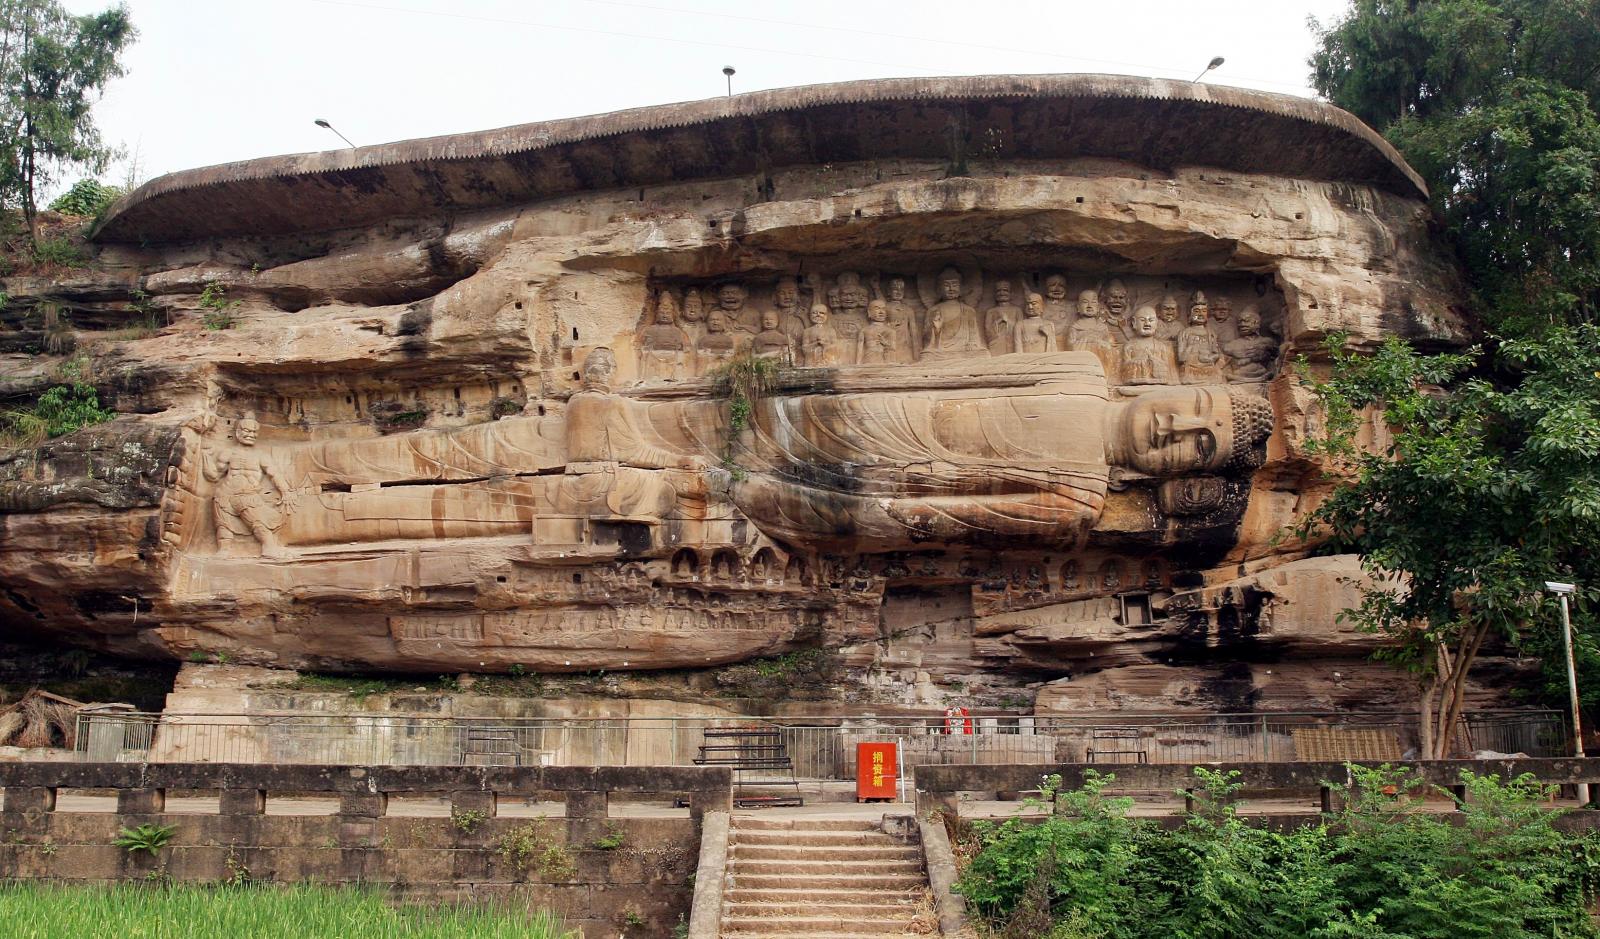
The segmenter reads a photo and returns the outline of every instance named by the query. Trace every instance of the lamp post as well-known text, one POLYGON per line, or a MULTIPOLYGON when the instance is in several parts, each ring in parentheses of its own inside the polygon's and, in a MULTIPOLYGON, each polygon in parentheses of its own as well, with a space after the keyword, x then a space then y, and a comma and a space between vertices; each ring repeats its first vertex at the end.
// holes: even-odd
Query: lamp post
POLYGON ((729 66, 724 66, 721 70, 727 81, 727 96, 731 97, 731 80, 736 71, 735 67, 729 66))
POLYGON ((1221 56, 1217 56, 1212 58, 1208 64, 1191 83, 1196 83, 1209 72, 1218 68, 1225 63, 1225 59, 1221 56))
MULTIPOLYGON (((1546 581, 1545 588, 1559 597, 1562 617, 1562 639, 1566 658, 1567 674, 1572 714, 1575 758, 1583 759, 1585 755, 1583 745, 1578 691, 1575 670, 1575 659, 1570 621, 1568 596, 1574 592, 1575 584, 1546 581)), ((1580 805, 1587 805, 1590 797, 1589 784, 1581 783, 1576 787, 1580 805)))
POLYGON ((314 123, 318 126, 333 132, 351 148, 356 148, 356 145, 335 128, 326 119, 314 119, 314 123))

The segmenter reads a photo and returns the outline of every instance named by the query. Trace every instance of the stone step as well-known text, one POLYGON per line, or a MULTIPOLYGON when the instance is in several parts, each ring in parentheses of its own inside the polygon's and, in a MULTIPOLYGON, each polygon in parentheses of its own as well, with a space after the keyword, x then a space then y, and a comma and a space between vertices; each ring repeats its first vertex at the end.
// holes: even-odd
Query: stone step
POLYGON ((724 915, 722 923, 723 936, 765 937, 770 936, 833 936, 841 934, 856 936, 903 935, 913 918, 905 916, 894 919, 863 919, 827 916, 738 916, 724 915))
POLYGON ((912 859, 898 860, 850 860, 830 859, 814 860, 786 859, 782 860, 739 860, 730 865, 735 874, 788 874, 792 875, 829 874, 851 875, 866 874, 923 875, 923 867, 920 861, 912 859))
POLYGON ((881 904, 892 905, 917 902, 922 896, 924 884, 912 888, 898 889, 852 889, 836 888, 814 889, 789 887, 773 888, 759 888, 737 887, 728 889, 723 896, 727 904, 751 903, 777 905, 805 905, 831 903, 852 904, 881 904))
POLYGON ((877 845, 837 845, 821 846, 778 844, 740 844, 730 846, 730 857, 735 864, 745 861, 795 860, 827 862, 855 862, 879 860, 890 860, 920 862, 922 855, 920 848, 901 844, 877 845))
POLYGON ((915 873, 798 873, 787 871, 780 871, 776 873, 732 872, 731 890, 761 890, 791 888, 795 889, 860 891, 871 890, 905 891, 927 887, 927 877, 919 870, 915 873))
POLYGON ((915 913, 920 897, 914 893, 884 895, 901 897, 895 900, 876 900, 872 902, 839 902, 830 898, 811 902, 754 902, 732 901, 725 906, 725 916, 828 916, 855 919, 904 918, 915 913))
POLYGON ((740 830, 734 830, 730 835, 730 844, 780 844, 825 846, 832 845, 869 844, 873 845, 888 844, 903 845, 911 842, 881 832, 845 831, 740 830))
POLYGON ((737 816, 731 822, 731 831, 768 831, 772 830, 795 831, 846 831, 881 832, 881 824, 878 820, 866 819, 788 818, 766 818, 754 816, 737 816))

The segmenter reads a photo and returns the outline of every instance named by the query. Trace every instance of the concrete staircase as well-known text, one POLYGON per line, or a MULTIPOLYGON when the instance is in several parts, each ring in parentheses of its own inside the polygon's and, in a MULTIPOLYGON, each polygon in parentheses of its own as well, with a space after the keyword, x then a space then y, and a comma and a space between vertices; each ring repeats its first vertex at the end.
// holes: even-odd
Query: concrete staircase
POLYGON ((721 930, 724 939, 872 939, 876 937, 913 935, 910 929, 925 900, 928 884, 920 843, 888 835, 872 820, 763 818, 737 815, 732 820, 721 930))

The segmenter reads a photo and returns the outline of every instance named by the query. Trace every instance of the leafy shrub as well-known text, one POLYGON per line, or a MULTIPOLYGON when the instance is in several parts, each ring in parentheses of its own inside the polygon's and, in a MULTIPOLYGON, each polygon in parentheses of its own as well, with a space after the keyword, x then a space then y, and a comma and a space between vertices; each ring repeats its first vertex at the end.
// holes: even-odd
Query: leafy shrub
POLYGON ((92 178, 86 178, 78 181, 68 190, 59 196, 49 205, 50 209, 67 215, 97 217, 104 213, 124 192, 118 187, 105 185, 92 178))
POLYGON ((148 823, 132 828, 122 828, 112 843, 124 849, 130 856, 142 850, 153 856, 172 839, 175 831, 173 826, 148 823))
POLYGON ((41 238, 33 245, 32 252, 35 263, 42 266, 53 266, 69 268, 82 267, 86 262, 86 258, 80 246, 65 238, 41 238))
POLYGON ((513 868, 519 878, 531 871, 535 871, 547 881, 565 880, 573 876, 576 870, 574 860, 548 824, 542 821, 522 824, 505 833, 499 840, 497 849, 503 861, 513 868))
POLYGON ((46 439, 61 436, 90 425, 114 419, 117 412, 101 407, 95 387, 74 381, 71 385, 56 385, 44 392, 33 407, 0 413, 0 445, 13 447, 34 446, 46 439))
POLYGON ((1130 801, 1103 795, 1113 777, 1090 776, 1081 790, 1058 793, 1046 779, 1046 796, 1057 799, 1057 815, 975 827, 976 851, 957 886, 975 912, 1007 938, 1192 937, 1419 939, 1466 937, 1600 936, 1586 913, 1600 879, 1600 841, 1593 835, 1565 835, 1553 825, 1559 813, 1542 804, 1549 792, 1527 776, 1507 781, 1464 773, 1460 779, 1468 794, 1456 818, 1406 808, 1426 788, 1406 770, 1350 768, 1355 780, 1342 813, 1291 831, 1272 831, 1244 823, 1231 804, 1239 786, 1233 775, 1196 768, 1196 808, 1178 830, 1164 831, 1151 822, 1127 817, 1130 801))
POLYGON ((205 311, 202 315, 202 322, 205 328, 212 330, 232 329, 238 323, 237 309, 241 303, 237 300, 227 299, 225 288, 213 280, 204 286, 198 302, 200 307, 205 311))

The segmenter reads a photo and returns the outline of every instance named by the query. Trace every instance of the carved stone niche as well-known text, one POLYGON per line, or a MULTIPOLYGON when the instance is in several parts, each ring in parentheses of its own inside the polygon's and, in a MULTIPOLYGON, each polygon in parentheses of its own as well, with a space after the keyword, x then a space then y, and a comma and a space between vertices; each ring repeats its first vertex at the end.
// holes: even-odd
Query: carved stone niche
POLYGON ((1284 320, 1282 298, 1261 279, 1226 275, 1175 277, 1112 271, 1082 273, 1047 263, 983 264, 958 261, 875 269, 848 269, 802 276, 792 273, 706 280, 681 280, 654 284, 636 335, 637 373, 645 384, 684 382, 705 376, 742 349, 812 367, 880 366, 972 360, 1049 351, 1083 351, 1095 353, 1113 387, 1266 382, 1278 373, 1284 320))

